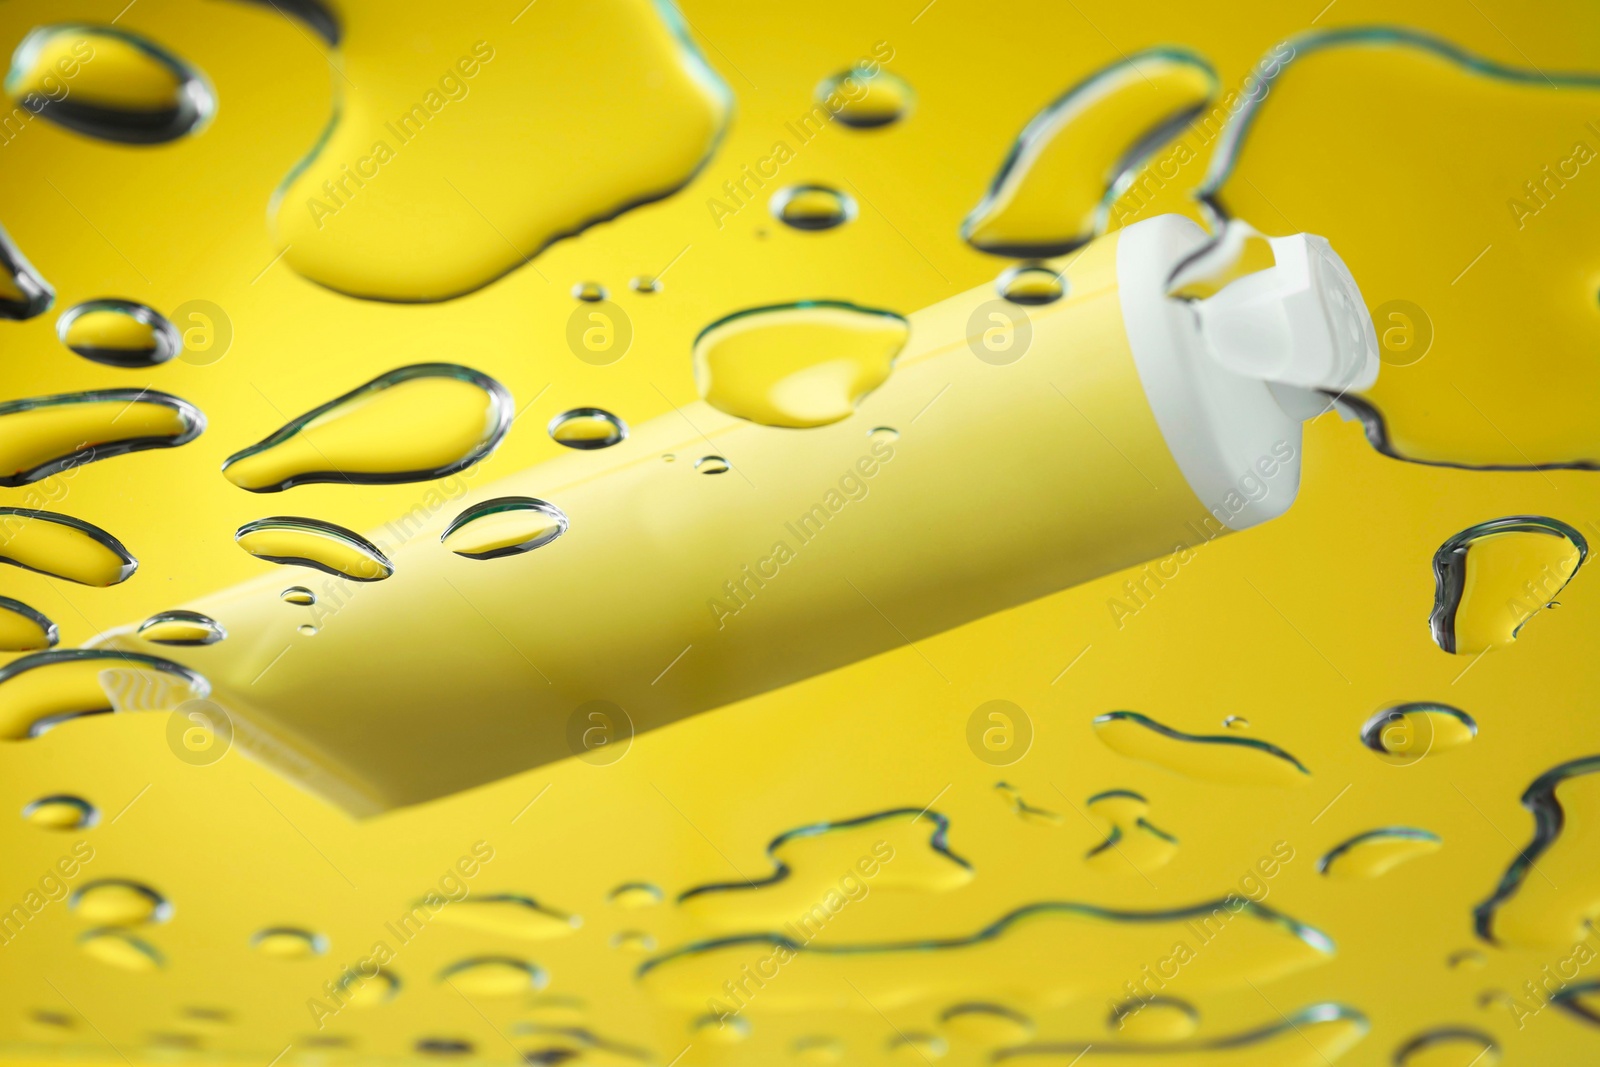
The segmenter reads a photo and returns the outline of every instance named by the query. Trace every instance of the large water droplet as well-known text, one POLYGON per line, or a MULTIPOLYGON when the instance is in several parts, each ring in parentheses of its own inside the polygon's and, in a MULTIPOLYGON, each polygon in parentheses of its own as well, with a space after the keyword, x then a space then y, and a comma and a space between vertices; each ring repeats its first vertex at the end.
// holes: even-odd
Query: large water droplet
POLYGON ((448 983, 467 996, 491 998, 518 997, 543 988, 547 981, 546 973, 535 964, 510 957, 483 957, 461 961, 445 969, 440 975, 440 981, 448 983))
POLYGON ((1081 82, 1032 117, 1007 155, 988 192, 962 224, 962 236, 981 251, 1016 257, 1057 256, 1084 243, 1106 228, 1109 207, 1125 176, 1135 173, 1211 101, 1219 86, 1214 70, 1197 55, 1161 47, 1124 58, 1081 82))
POLYGON ((1029 263, 1013 266, 1002 273, 997 280, 996 287, 1001 296, 1012 303, 1025 306, 1043 306, 1054 302, 1066 294, 1067 284, 1065 276, 1046 265, 1029 263))
POLYGON ((942 1012, 940 1018, 941 1027, 953 1038, 990 1048, 1019 1044, 1031 1038, 1035 1029, 1032 1019, 1020 1012, 1002 1005, 978 1002, 953 1005, 942 1012))
POLYGON ((440 923, 476 930, 499 937, 526 940, 541 940, 568 936, 582 926, 582 919, 541 905, 531 898, 512 894, 473 895, 437 913, 434 919, 440 923))
POLYGON ((52 650, 23 656, 0 668, 0 738, 15 740, 38 736, 69 719, 121 710, 172 710, 187 700, 206 697, 211 690, 206 679, 175 663, 154 656, 95 649, 52 650))
POLYGON ((328 941, 321 935, 304 929, 291 927, 271 927, 256 932, 251 938, 251 945, 264 956, 280 959, 302 959, 325 954, 328 941))
POLYGON ((198 612, 180 609, 175 609, 155 614, 139 626, 138 635, 146 641, 165 645, 186 646, 210 645, 222 640, 227 636, 225 628, 215 620, 198 612))
POLYGON ((296 418, 265 439, 228 457, 222 471, 236 485, 255 492, 275 492, 308 483, 388 484, 432 480, 459 471, 486 457, 499 445, 513 418, 511 395, 495 379, 456 364, 432 363, 400 367, 296 418))
POLYGON ((548 544, 566 532, 569 524, 566 515, 549 502, 529 497, 501 497, 482 502, 465 510, 452 521, 440 537, 441 542, 456 554, 473 559, 492 559, 528 552, 548 544))
POLYGON ((857 206, 853 198, 831 186, 805 184, 785 187, 772 196, 769 207, 773 216, 793 229, 815 232, 832 229, 854 220, 857 213, 857 206))
POLYGON ((394 567, 377 547, 356 533, 334 524, 303 517, 278 516, 252 521, 239 528, 234 540, 250 554, 273 563, 310 567, 332 575, 360 582, 371 582, 386 579, 392 575, 394 567))
POLYGON ((1317 869, 1327 877, 1361 879, 1377 878, 1400 864, 1412 859, 1438 851, 1443 846, 1440 837, 1429 831, 1407 827, 1388 827, 1362 833, 1334 847, 1318 861, 1317 869))
POLYGON ((171 360, 181 349, 182 343, 177 331, 171 323, 152 308, 128 300, 102 299, 79 304, 62 314, 57 323, 57 336, 72 352, 92 361, 120 368, 138 368, 154 366, 171 360))
POLYGON ((855 66, 824 79, 818 86, 815 95, 818 104, 833 112, 841 124, 858 129, 877 129, 893 124, 909 113, 915 101, 915 94, 908 82, 899 76, 881 68, 871 71, 855 66))
POLYGON ((145 38, 119 28, 68 23, 36 28, 17 46, 5 84, 7 92, 35 114, 61 126, 98 139, 127 144, 147 145, 169 142, 200 130, 216 110, 216 99, 206 78, 188 63, 145 38), (59 90, 63 77, 71 79, 69 93, 62 95, 59 90))
POLYGON ((1474 525, 1447 539, 1434 556, 1435 602, 1429 625, 1440 649, 1457 654, 1474 654, 1512 643, 1526 623, 1556 597, 1585 562, 1588 545, 1583 535, 1565 522, 1541 516, 1512 516, 1474 525))
POLYGON ((1391 763, 1409 765, 1434 752, 1442 752, 1470 743, 1477 734, 1477 724, 1471 716, 1457 708, 1433 702, 1410 702, 1382 709, 1367 720, 1360 733, 1362 743, 1391 763))
POLYGON ((55 294, 53 288, 32 266, 4 229, 0 226, 0 319, 25 320, 44 313, 53 305, 55 294))
POLYGON ((89 801, 77 796, 66 794, 58 794, 39 798, 31 802, 22 809, 22 817, 31 824, 46 829, 64 831, 91 828, 98 823, 99 812, 89 801))
POLYGON ((31 571, 96 587, 104 587, 121 583, 136 573, 138 563, 119 540, 98 527, 71 517, 50 512, 0 507, 0 563, 8 563, 31 571))
POLYGON ((161 953, 153 946, 125 930, 118 928, 110 928, 90 931, 80 936, 78 943, 81 949, 92 958, 120 969, 140 973, 153 971, 164 966, 165 960, 161 953))
POLYGON ((1152 763, 1187 777, 1227 784, 1281 786, 1302 784, 1310 778, 1310 771, 1288 752, 1258 739, 1226 735, 1194 735, 1175 730, 1137 712, 1117 711, 1096 717, 1093 724, 1097 737, 1110 748, 1126 756, 1152 763))
POLYGON ((148 389, 110 389, 23 399, 0 403, 0 486, 22 486, 75 467, 137 451, 183 445, 201 435, 207 422, 196 407, 174 396, 148 389))
POLYGON ((600 408, 584 407, 569 410, 558 415, 549 424, 548 431, 552 439, 566 447, 578 450, 598 450, 618 444, 627 437, 627 427, 619 417, 600 408))
POLYGON ((1145 819, 1151 805, 1142 795, 1128 790, 1112 790, 1090 797, 1086 804, 1087 814, 1099 824, 1106 834, 1105 839, 1085 853, 1085 862, 1092 868, 1106 873, 1147 872, 1160 868, 1170 862, 1178 850, 1178 840, 1145 819))
POLYGON ((13 652, 27 652, 53 648, 59 642, 59 630, 54 622, 28 605, 8 597, 0 597, 0 651, 13 652))
POLYGON ((713 406, 737 417, 770 426, 813 427, 838 421, 852 414, 858 402, 888 379, 895 359, 909 337, 908 321, 895 313, 836 302, 819 301, 754 308, 727 316, 702 330, 694 345, 694 372, 701 395, 713 406))
POLYGON ((143 884, 123 879, 105 879, 88 883, 75 890, 69 898, 69 905, 83 920, 97 926, 123 927, 168 921, 172 913, 172 905, 157 891, 143 884))

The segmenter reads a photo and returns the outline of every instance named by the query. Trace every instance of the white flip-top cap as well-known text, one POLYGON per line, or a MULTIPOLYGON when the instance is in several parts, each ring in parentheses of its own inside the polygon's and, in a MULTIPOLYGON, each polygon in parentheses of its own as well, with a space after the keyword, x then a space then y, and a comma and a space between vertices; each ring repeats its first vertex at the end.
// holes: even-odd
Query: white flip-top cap
POLYGON ((1354 277, 1324 238, 1308 234, 1268 239, 1276 265, 1241 276, 1210 297, 1193 303, 1204 345, 1211 356, 1232 373, 1272 383, 1340 393, 1368 388, 1376 381, 1379 367, 1377 336, 1354 277))

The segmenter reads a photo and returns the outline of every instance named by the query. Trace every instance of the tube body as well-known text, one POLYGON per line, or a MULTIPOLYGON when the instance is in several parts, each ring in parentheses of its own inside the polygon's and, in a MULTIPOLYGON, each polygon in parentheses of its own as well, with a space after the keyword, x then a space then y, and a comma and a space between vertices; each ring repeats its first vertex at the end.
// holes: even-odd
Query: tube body
MULTIPOLYGON (((395 562, 392 579, 323 593, 316 636, 297 634, 308 613, 279 601, 285 585, 330 586, 321 575, 285 567, 189 606, 224 623, 231 636, 213 647, 157 650, 205 674, 249 749, 358 815, 416 803, 585 751, 592 742, 620 742, 627 725, 590 718, 596 700, 616 705, 641 732, 821 673, 1249 524, 1251 515, 1222 517, 1190 487, 1190 477, 1211 463, 1208 486, 1233 476, 1225 462, 1184 453, 1188 474, 1168 444, 1144 380, 1200 355, 1182 351, 1185 312, 1164 299, 1165 263, 1202 236, 1184 220, 1153 220, 1186 231, 1151 244, 1156 263, 1119 265, 1119 244, 1137 227, 1089 245, 1067 269, 1068 295, 1050 305, 1026 309, 1031 337, 1025 355, 1001 366, 978 357, 998 294, 986 285, 911 315, 911 336, 890 379, 840 423, 802 430, 756 426, 696 403, 637 427, 623 443, 601 451, 572 453, 487 486, 431 516, 415 513, 367 535, 395 562), (568 533, 531 553, 492 560, 462 559, 439 545, 440 531, 466 505, 507 494, 541 497, 570 517, 568 533), (1118 275, 1171 320, 1175 348, 1142 368, 1130 345, 1118 275), (695 462, 710 453, 727 458, 730 471, 704 474, 695 462)), ((1204 425, 1215 399, 1163 384, 1161 416, 1176 434, 1204 425)), ((1266 396, 1263 384, 1235 378, 1241 391, 1266 396)), ((150 651, 125 633, 109 643, 150 651)), ((1283 425, 1265 426, 1264 452, 1283 425)))

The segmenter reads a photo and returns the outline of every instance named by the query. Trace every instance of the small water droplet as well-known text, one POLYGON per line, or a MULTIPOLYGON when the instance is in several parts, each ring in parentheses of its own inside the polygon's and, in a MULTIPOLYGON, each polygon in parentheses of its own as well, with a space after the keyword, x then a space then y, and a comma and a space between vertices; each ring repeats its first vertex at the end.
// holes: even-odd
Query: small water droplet
POLYGON ((695 378, 703 399, 721 411, 763 425, 800 428, 826 425, 848 417, 862 399, 888 379, 895 360, 910 335, 907 320, 890 312, 830 300, 752 308, 725 317, 704 328, 695 341, 693 357, 695 378))
POLYGON ((132 369, 155 366, 172 359, 183 348, 177 330, 167 319, 148 306, 130 301, 117 299, 101 299, 78 304, 61 315, 57 323, 57 335, 64 345, 79 356, 109 366, 132 369))
POLYGON ((609 902, 615 906, 627 909, 636 909, 658 905, 664 900, 664 893, 658 886, 643 882, 632 882, 619 885, 610 891, 607 898, 609 902))
POLYGON ((649 275, 640 275, 632 278, 629 283, 631 290, 645 295, 661 292, 662 284, 657 277, 649 275))
POLYGON ((869 440, 876 442, 891 443, 899 439, 900 435, 899 431, 891 427, 879 426, 868 431, 869 440))
POLYGON ((840 1061, 844 1053, 843 1043, 836 1038, 824 1035, 807 1035, 796 1039, 791 1046, 794 1056, 806 1062, 816 1064, 832 1064, 840 1061))
POLYGON ((548 544, 566 532, 569 526, 568 518, 554 504, 532 497, 500 497, 470 507, 457 516, 440 536, 441 543, 458 555, 478 560, 499 558, 528 552, 548 544))
POLYGON ((713 475, 725 473, 730 469, 730 465, 724 457, 716 455, 705 455, 695 462, 695 470, 702 474, 713 475))
POLYGON ((910 1031, 897 1033, 888 1040, 887 1047, 890 1055, 899 1061, 907 1063, 928 1062, 942 1058, 948 1051, 948 1045, 945 1040, 935 1035, 922 1032, 910 1031))
POLYGON ((363 1008, 376 1006, 391 1000, 399 993, 401 986, 399 978, 389 971, 380 969, 370 975, 356 970, 344 972, 337 984, 339 995, 335 1000, 347 1007, 363 1008))
POLYGON ((144 640, 159 644, 179 646, 199 646, 213 644, 222 640, 227 636, 225 628, 213 619, 200 613, 188 610, 177 609, 155 614, 139 626, 138 633, 144 640))
POLYGON ((1229 715, 1223 721, 1223 726, 1230 729, 1239 730, 1247 730, 1250 726, 1249 720, 1241 716, 1233 715, 1229 715))
POLYGON ((142 973, 162 968, 166 960, 156 948, 134 935, 120 928, 90 930, 79 937, 78 942, 81 949, 92 958, 120 969, 142 973))
POLYGON ((262 955, 278 959, 303 959, 324 954, 327 949, 327 941, 322 935, 303 929, 291 927, 271 927, 260 930, 251 936, 250 943, 262 955))
POLYGON ((954 1038, 987 1047, 998 1047, 1021 1044, 1031 1038, 1035 1029, 1032 1019, 1022 1013, 1002 1005, 978 1002, 953 1005, 942 1012, 940 1018, 941 1027, 954 1038))
POLYGON ((1487 958, 1481 951, 1474 949, 1465 949, 1451 953, 1447 960, 1447 964, 1451 969, 1460 970, 1482 970, 1487 964, 1487 958))
POLYGON ((304 636, 313 636, 319 632, 317 626, 310 624, 301 624, 296 628, 298 633, 304 636))
POLYGON ((997 280, 996 287, 1001 296, 1011 303, 1027 306, 1041 306, 1050 304, 1061 298, 1068 291, 1065 277, 1045 264, 1029 263, 1014 266, 1004 271, 997 280))
POLYGON ((741 1015, 708 1014, 696 1018, 690 1025, 691 1032, 696 1039, 724 1045, 738 1044, 748 1039, 752 1031, 752 1026, 749 1020, 741 1015))
POLYGON ((871 72, 861 67, 854 67, 840 72, 824 80, 817 88, 815 96, 818 103, 833 112, 840 123, 856 129, 877 129, 894 124, 910 112, 916 96, 909 83, 899 76, 881 68, 871 72))
POLYGON ((90 463, 148 449, 176 447, 194 440, 205 430, 205 418, 196 407, 170 394, 147 389, 109 389, 0 402, 0 486, 17 487, 90 463))
POLYGON ((172 913, 172 905, 159 893, 146 885, 123 879, 101 879, 81 886, 69 896, 69 906, 85 921, 97 926, 118 927, 167 922, 172 913))
POLYGON ((80 797, 67 794, 57 794, 40 798, 29 803, 22 810, 22 817, 33 825, 46 829, 64 831, 93 828, 99 821, 99 813, 91 803, 80 797))
POLYGON ((286 588, 281 592, 280 597, 284 602, 298 606, 311 606, 316 604, 317 600, 316 594, 309 588, 302 586, 292 586, 286 588))
POLYGON ((145 38, 120 28, 66 23, 33 29, 17 47, 4 85, 14 99, 42 101, 38 107, 28 108, 37 116, 84 135, 117 143, 145 145, 169 142, 200 131, 216 110, 215 96, 205 77, 195 67, 145 38), (61 73, 72 69, 71 93, 61 94, 61 73))
POLYGON ((1155 996, 1147 999, 1124 1002, 1115 1006, 1107 1020, 1107 1027, 1130 1042, 1144 1042, 1159 1043, 1181 1041, 1193 1035, 1199 1027, 1200 1013, 1191 1004, 1175 998, 1155 996))
MULTIPOLYGON (((27 605, 11 598, 0 596, 0 651, 13 652, 27 652, 45 650, 53 647, 59 642, 59 630, 55 623, 46 616, 27 605)), ((0 551, 4 551, 4 542, 0 540, 0 551)))
POLYGON ((49 283, 39 274, 13 242, 4 228, 0 226, 0 318, 20 321, 32 318, 44 313, 53 305, 55 294, 49 283))
POLYGON ((556 416, 549 424, 548 431, 552 439, 569 448, 580 450, 598 450, 617 444, 626 439, 628 431, 624 421, 608 411, 593 407, 582 407, 569 410, 556 416))
POLYGON ((512 398, 498 381, 469 368, 453 364, 431 363, 399 367, 294 419, 263 440, 230 456, 221 467, 230 482, 254 492, 278 492, 296 485, 324 482, 390 484, 432 480, 470 467, 497 449, 513 419, 512 398))
POLYGON ((644 953, 652 951, 656 948, 657 944, 656 938, 651 933, 635 930, 624 930, 614 934, 611 939, 611 946, 615 949, 629 952, 644 953))
POLYGON ((353 532, 334 524, 304 517, 276 516, 253 521, 240 527, 234 540, 246 551, 260 559, 279 564, 310 567, 338 577, 345 577, 357 582, 371 582, 386 579, 394 573, 392 564, 375 545, 353 532))
POLYGON ((523 996, 530 992, 542 989, 548 980, 545 971, 535 964, 511 957, 482 957, 465 960, 452 965, 440 973, 440 979, 470 997, 498 998, 523 996))
POLYGON ((784 187, 770 197, 769 208, 772 215, 791 228, 802 231, 815 232, 832 229, 854 220, 858 207, 852 197, 830 186, 811 184, 784 187))
POLYGON ((662 455, 662 461, 669 463, 675 462, 676 458, 675 454, 668 453, 662 455))
POLYGON ((1470 743, 1477 735, 1477 724, 1469 714, 1452 706, 1431 702, 1410 702, 1384 708, 1369 718, 1359 733, 1362 743, 1392 764, 1409 765, 1434 752, 1442 752, 1470 743))
POLYGON ((417 1039, 414 1047, 418 1054, 435 1057, 449 1057, 470 1055, 476 1050, 470 1041, 454 1038, 426 1037, 417 1039))
POLYGON ((581 282, 574 285, 571 291, 573 297, 581 302, 598 303, 609 299, 609 290, 603 285, 596 282, 581 282))
POLYGON ((515 894, 501 893, 486 895, 475 895, 464 901, 456 902, 448 909, 437 914, 435 918, 439 923, 475 930, 502 938, 513 938, 521 940, 544 940, 569 936, 584 925, 582 918, 542 905, 531 897, 515 894))

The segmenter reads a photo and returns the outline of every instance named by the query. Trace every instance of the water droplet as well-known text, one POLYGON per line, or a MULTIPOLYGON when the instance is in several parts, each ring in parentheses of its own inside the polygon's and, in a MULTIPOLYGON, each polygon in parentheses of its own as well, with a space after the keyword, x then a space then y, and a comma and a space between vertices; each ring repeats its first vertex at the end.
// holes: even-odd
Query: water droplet
POLYGON ((1429 622, 1435 641, 1445 652, 1475 654, 1514 642, 1524 625, 1574 578, 1588 555, 1586 538, 1568 524, 1542 516, 1512 516, 1474 525, 1447 539, 1434 556, 1435 604, 1429 622))
POLYGON ((309 624, 302 624, 296 627, 297 632, 304 636, 313 636, 319 632, 317 626, 309 624))
POLYGON ((1026 1015, 1002 1005, 987 1003, 973 1002, 953 1005, 942 1012, 939 1019, 942 1027, 952 1038, 991 1048, 1020 1044, 1032 1037, 1035 1029, 1033 1021, 1026 1015))
POLYGON ((597 282, 581 282, 575 284, 571 291, 572 296, 579 301, 597 303, 607 300, 609 296, 609 291, 605 286, 597 282))
POLYGON ((1011 810, 1024 820, 1043 824, 1058 825, 1064 820, 1059 813, 1031 805, 1025 801, 1019 789, 1002 780, 996 783, 995 788, 1006 800, 1011 810))
POLYGON ((284 602, 298 606, 311 606, 316 604, 317 600, 316 594, 309 588, 302 586, 292 586, 286 588, 281 592, 280 597, 284 602))
POLYGON ((353 532, 334 524, 303 517, 278 516, 256 520, 241 526, 235 535, 235 541, 249 553, 268 562, 309 567, 339 577, 345 577, 358 582, 371 582, 386 579, 394 573, 392 564, 375 545, 353 532))
POLYGON ((829 230, 854 220, 857 213, 857 205, 853 198, 839 190, 825 185, 803 184, 782 188, 770 198, 769 208, 773 216, 793 229, 812 232, 829 230))
POLYGON ((451 907, 435 914, 435 922, 475 930, 500 937, 527 940, 542 940, 568 936, 582 926, 582 918, 543 906, 530 897, 511 894, 475 895, 465 900, 452 903, 451 907))
POLYGON ((4 229, 0 226, 0 319, 25 320, 42 314, 53 305, 55 294, 53 288, 32 266, 4 229))
POLYGON ((690 1029, 697 1040, 705 1040, 713 1043, 726 1045, 737 1044, 748 1039, 752 1031, 752 1024, 743 1015, 728 1015, 712 1014, 698 1017, 691 1024, 690 1029))
POLYGON ((322 482, 389 484, 432 480, 467 468, 495 451, 513 419, 512 397, 495 379, 456 364, 430 363, 400 367, 302 415, 259 442, 230 456, 221 468, 232 483, 254 492, 278 492, 296 485, 322 482))
POLYGON ((948 1051, 948 1046, 945 1040, 935 1035, 923 1032, 910 1031, 897 1033, 890 1038, 887 1044, 889 1054, 896 1060, 907 1063, 928 1062, 942 1058, 948 1051))
POLYGON ((0 561, 32 571, 96 587, 112 586, 126 580, 137 570, 138 563, 118 539, 96 526, 58 513, 15 508, 0 507, 0 561))
POLYGON ((377 1006, 393 999, 400 991, 401 983, 398 977, 391 972, 380 969, 370 975, 357 971, 346 971, 336 984, 340 995, 335 1000, 346 1007, 364 1008, 377 1006))
POLYGON ((796 1039, 792 1045, 792 1051, 795 1056, 805 1062, 815 1064, 832 1064, 840 1061, 844 1053, 843 1043, 835 1038, 824 1035, 808 1035, 796 1039))
POLYGON ((658 277, 647 275, 640 275, 632 278, 629 284, 632 290, 641 294, 653 294, 661 291, 662 285, 658 277))
POLYGON ((177 331, 167 319, 147 306, 126 300, 102 299, 78 304, 61 315, 57 323, 57 334, 62 343, 76 354, 92 361, 120 368, 139 368, 155 366, 171 359, 181 350, 182 344, 177 331))
POLYGON ((69 896, 69 905, 85 921, 97 926, 118 927, 167 922, 172 913, 172 905, 159 893, 146 885, 122 879, 105 879, 91 882, 78 888, 69 896))
POLYGON ((39 1009, 28 1013, 27 1022, 34 1032, 46 1038, 59 1038, 79 1028, 78 1016, 64 1012, 39 1009))
POLYGON ((1106 873, 1148 872, 1166 865, 1176 854, 1179 844, 1177 839, 1154 825, 1145 818, 1149 810, 1149 803, 1142 795, 1128 790, 1112 790, 1089 797, 1086 806, 1088 815, 1097 821, 1107 836, 1085 854, 1085 863, 1093 868, 1106 873))
POLYGON ((440 981, 448 983, 470 998, 483 997, 487 998, 518 997, 543 988, 548 980, 543 969, 532 963, 509 957, 483 957, 461 961, 445 969, 440 975, 440 981))
POLYGON ((695 462, 695 470, 702 474, 711 475, 726 473, 730 468, 728 461, 723 456, 713 455, 705 455, 695 462))
POLYGON ((609 892, 607 900, 615 906, 628 909, 636 909, 658 905, 664 900, 663 890, 653 884, 641 882, 631 882, 619 885, 609 892))
POLYGON ((1139 52, 1095 73, 1052 102, 1030 120, 1007 155, 987 194, 962 223, 962 236, 980 251, 1015 257, 1057 256, 1079 246, 1105 230, 1114 193, 1213 99, 1219 86, 1214 70, 1198 56, 1168 47, 1139 52))
POLYGON ((146 620, 138 629, 138 633, 144 640, 159 644, 181 646, 197 646, 213 644, 222 640, 227 636, 225 628, 213 619, 200 613, 188 610, 176 609, 159 613, 146 620))
POLYGON ((216 110, 215 96, 205 77, 193 66, 145 38, 119 28, 68 23, 36 28, 25 37, 14 52, 5 88, 14 99, 42 101, 30 111, 65 128, 98 139, 124 144, 147 145, 169 142, 201 130, 216 110), (60 94, 60 74, 72 69, 71 93, 60 94))
POLYGON ((1027 306, 1041 306, 1050 304, 1060 299, 1067 292, 1067 283, 1064 276, 1044 264, 1028 263, 1007 268, 997 279, 996 287, 1001 296, 1012 303, 1027 306))
POLYGON ((46 829, 64 831, 93 828, 99 821, 99 811, 89 802, 81 797, 65 794, 58 794, 40 798, 31 802, 22 809, 22 817, 33 825, 46 829))
POLYGON ((1482 970, 1487 964, 1487 958, 1482 952, 1475 949, 1465 949, 1451 953, 1447 959, 1447 965, 1454 970, 1482 970))
POLYGON ((903 78, 884 69, 869 71, 863 67, 854 67, 830 76, 818 85, 815 96, 818 103, 832 112, 843 125, 857 129, 876 129, 894 124, 909 113, 915 101, 914 91, 903 78))
POLYGON ((1229 715, 1223 721, 1223 727, 1238 730, 1244 730, 1248 729, 1250 725, 1249 720, 1243 717, 1235 715, 1229 715))
POLYGON ((1327 877, 1376 879, 1401 863, 1439 850, 1443 846, 1440 837, 1428 831, 1407 827, 1389 827, 1362 833, 1334 847, 1318 861, 1317 869, 1327 877))
POLYGON ((446 1057, 471 1055, 475 1050, 471 1041, 456 1038, 426 1037, 417 1039, 414 1046, 417 1053, 425 1056, 446 1057))
POLYGON ((898 440, 900 435, 897 429, 885 426, 878 426, 867 432, 870 441, 888 444, 898 440))
MULTIPOLYGON (((0 595, 0 651, 11 652, 24 652, 44 650, 54 647, 59 642, 59 629, 52 620, 22 602, 0 595)), ((2 544, 0 551, 5 551, 2 544)))
POLYGON ((121 710, 170 710, 188 700, 206 697, 211 689, 204 678, 175 663, 154 656, 95 649, 71 649, 35 653, 16 659, 0 668, 0 738, 16 740, 39 736, 69 719, 121 710))
POLYGON ((895 359, 909 338, 909 323, 898 314, 839 302, 818 301, 753 308, 722 318, 702 330, 694 344, 694 372, 701 395, 710 405, 737 417, 770 426, 811 427, 839 421, 853 413, 858 402, 889 378, 895 359))
POLYGON ((569 525, 567 517, 553 504, 532 497, 499 497, 469 507, 452 521, 440 537, 441 543, 457 554, 472 559, 492 559, 529 552, 548 544, 566 532, 569 525))
POLYGON ((92 958, 123 970, 142 973, 152 971, 164 966, 165 959, 156 948, 134 935, 120 928, 110 928, 90 931, 79 937, 78 942, 81 949, 92 958))
POLYGON ((90 463, 142 450, 181 446, 199 437, 206 425, 204 416, 189 403, 171 395, 147 389, 109 389, 0 402, 0 486, 17 487, 90 463))
POLYGON ((1394 1054, 1393 1061, 1396 1067, 1495 1067, 1501 1060, 1499 1047, 1490 1035, 1477 1031, 1463 1028, 1442 1028, 1420 1034, 1406 1042, 1394 1054))
POLYGON ((618 417, 600 408, 584 407, 569 410, 558 415, 549 423, 548 432, 553 440, 569 448, 580 450, 598 450, 617 444, 626 439, 628 431, 624 422, 618 417))
POLYGON ((1181 1041, 1193 1035, 1199 1027, 1200 1013, 1190 1003, 1174 998, 1157 996, 1146 999, 1130 1001, 1115 1006, 1107 1020, 1108 1027, 1131 1042, 1145 1042, 1162 1043, 1181 1041))
POLYGON ((1442 752, 1470 743, 1477 734, 1477 724, 1471 716, 1457 708, 1433 702, 1410 702, 1382 709, 1367 720, 1360 733, 1362 743, 1392 764, 1409 765, 1434 752, 1442 752))
POLYGON ((327 949, 327 941, 322 935, 303 929, 291 927, 271 927, 256 932, 250 939, 251 946, 260 953, 271 958, 291 960, 308 958, 323 955, 327 949))
POLYGON ((1108 747, 1125 756, 1154 764, 1187 777, 1226 784, 1271 786, 1302 785, 1312 773, 1288 752, 1260 740, 1226 735, 1192 735, 1170 728, 1137 712, 1117 711, 1096 717, 1093 724, 1097 737, 1108 747))
POLYGON ((657 946, 656 938, 647 932, 635 930, 623 930, 614 934, 611 939, 611 947, 623 951, 639 953, 646 953, 654 950, 657 946))

